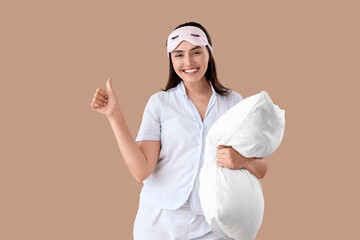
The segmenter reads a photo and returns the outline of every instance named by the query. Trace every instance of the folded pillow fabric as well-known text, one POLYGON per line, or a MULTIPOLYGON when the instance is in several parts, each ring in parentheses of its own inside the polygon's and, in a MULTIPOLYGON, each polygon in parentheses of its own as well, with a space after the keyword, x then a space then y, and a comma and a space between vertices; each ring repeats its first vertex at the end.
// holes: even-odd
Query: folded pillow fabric
POLYGON ((243 156, 249 158, 254 157, 263 158, 272 154, 279 146, 283 137, 285 126, 285 112, 272 102, 267 92, 264 90, 259 93, 244 99, 223 114, 213 125, 206 136, 205 145, 204 162, 199 175, 200 184, 199 189, 199 195, 202 208, 205 217, 213 232, 226 239, 246 240, 255 239, 257 233, 260 227, 262 220, 264 208, 264 200, 261 185, 258 179, 245 168, 234 170, 220 167, 216 165, 216 146, 222 145, 231 146, 243 156))

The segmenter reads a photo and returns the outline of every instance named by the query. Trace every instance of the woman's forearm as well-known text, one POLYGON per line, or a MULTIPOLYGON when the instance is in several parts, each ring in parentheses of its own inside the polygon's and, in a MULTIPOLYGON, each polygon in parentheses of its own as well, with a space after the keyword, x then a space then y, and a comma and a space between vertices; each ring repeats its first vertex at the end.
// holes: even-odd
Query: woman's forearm
POLYGON ((124 117, 120 109, 115 112, 112 116, 108 117, 110 123, 119 147, 122 156, 132 176, 139 182, 141 182, 142 177, 146 171, 147 167, 147 162, 146 158, 144 154, 135 141, 131 135, 127 125, 124 117))
POLYGON ((244 168, 246 169, 255 176, 259 179, 262 179, 265 175, 267 171, 268 168, 266 160, 262 158, 248 158, 245 163, 245 164, 244 168))

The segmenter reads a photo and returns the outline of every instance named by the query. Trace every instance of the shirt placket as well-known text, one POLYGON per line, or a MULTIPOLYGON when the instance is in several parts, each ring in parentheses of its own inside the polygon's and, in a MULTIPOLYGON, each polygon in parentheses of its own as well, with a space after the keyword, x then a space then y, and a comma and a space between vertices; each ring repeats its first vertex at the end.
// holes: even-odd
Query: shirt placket
POLYGON ((190 196, 190 205, 193 210, 194 211, 198 213, 202 212, 200 204, 200 202, 198 194, 199 185, 198 178, 200 168, 203 162, 203 160, 202 162, 204 146, 203 148, 204 138, 204 124, 210 111, 210 110, 214 104, 215 100, 215 95, 213 94, 210 99, 208 104, 204 118, 204 121, 201 120, 201 118, 200 114, 191 100, 186 96, 187 104, 191 113, 195 118, 197 120, 200 131, 200 142, 199 149, 200 155, 199 153, 197 165, 196 167, 195 165, 196 173, 194 177, 195 179, 194 183, 193 190, 190 196))

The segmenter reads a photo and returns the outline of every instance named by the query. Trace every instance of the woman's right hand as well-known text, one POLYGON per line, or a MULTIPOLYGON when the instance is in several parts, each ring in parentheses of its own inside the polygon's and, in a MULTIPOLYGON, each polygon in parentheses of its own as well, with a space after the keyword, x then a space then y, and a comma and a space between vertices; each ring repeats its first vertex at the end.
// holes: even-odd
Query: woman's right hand
POLYGON ((103 114, 108 118, 114 115, 117 111, 121 111, 117 96, 116 95, 113 89, 112 90, 111 78, 109 77, 106 83, 107 90, 105 90, 101 88, 96 89, 94 96, 91 103, 91 108, 97 112, 103 114))

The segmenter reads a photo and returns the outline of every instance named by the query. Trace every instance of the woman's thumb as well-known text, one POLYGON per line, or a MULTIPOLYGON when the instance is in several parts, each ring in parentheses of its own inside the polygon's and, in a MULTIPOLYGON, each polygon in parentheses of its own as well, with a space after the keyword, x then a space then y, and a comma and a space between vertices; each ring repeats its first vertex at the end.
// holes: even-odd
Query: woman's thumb
POLYGON ((106 86, 108 91, 111 90, 112 90, 111 78, 109 77, 106 83, 106 86))

